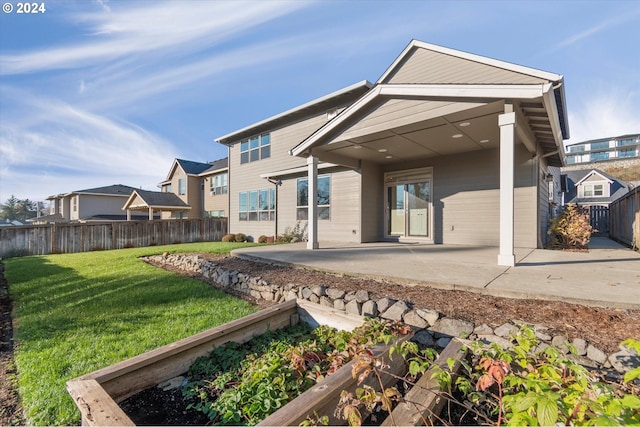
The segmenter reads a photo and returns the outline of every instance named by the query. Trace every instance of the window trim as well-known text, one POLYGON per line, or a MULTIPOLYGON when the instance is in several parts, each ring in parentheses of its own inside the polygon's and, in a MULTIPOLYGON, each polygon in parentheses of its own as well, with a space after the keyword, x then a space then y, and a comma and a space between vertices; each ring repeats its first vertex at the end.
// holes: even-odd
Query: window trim
POLYGON ((608 183, 603 181, 597 182, 590 182, 581 184, 580 192, 581 197, 587 198, 610 197, 610 189, 608 183), (596 194, 596 187, 601 187, 602 194, 596 194))
POLYGON ((255 135, 240 142, 240 164, 245 164, 269 158, 271 157, 271 140, 270 133, 266 132, 258 135, 255 135))
POLYGON ((238 220, 243 222, 246 221, 258 221, 262 222, 266 221, 270 222, 275 220, 276 205, 277 205, 275 188, 262 188, 257 190, 251 190, 243 191, 238 193, 238 220), (266 209, 262 209, 260 195, 265 191, 267 196, 266 205, 266 209), (251 203, 252 196, 255 196, 255 206, 251 203), (243 210, 243 198, 245 206, 243 210))
MULTIPOLYGON (((331 174, 325 174, 323 175, 318 175, 318 190, 320 190, 320 180, 326 179, 328 182, 328 196, 327 194, 328 203, 324 204, 317 203, 317 210, 318 220, 329 221, 331 220, 331 174)), ((296 220, 308 220, 308 195, 306 198, 306 204, 299 204, 300 200, 300 183, 306 181, 308 190, 308 177, 301 177, 296 180, 296 220)), ((321 196, 320 191, 318 191, 318 200, 321 196)))

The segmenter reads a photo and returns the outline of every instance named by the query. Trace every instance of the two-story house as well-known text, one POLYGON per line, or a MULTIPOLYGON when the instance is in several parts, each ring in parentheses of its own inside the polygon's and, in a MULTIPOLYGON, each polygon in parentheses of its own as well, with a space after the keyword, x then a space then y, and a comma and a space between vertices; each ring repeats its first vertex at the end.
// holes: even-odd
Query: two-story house
MULTIPOLYGON (((133 191, 137 189, 133 187, 119 184, 102 187, 73 191, 51 196, 46 199, 50 201, 50 211, 48 215, 38 218, 38 222, 61 222, 78 221, 82 222, 95 221, 108 221, 125 220, 128 218, 122 210, 122 207, 133 191)), ((137 215, 132 219, 147 219, 146 215, 137 215)))
POLYGON ((536 248, 544 244, 549 212, 548 167, 564 165, 563 139, 568 138, 563 76, 413 40, 374 84, 363 81, 216 139, 229 147, 229 231, 242 232, 252 236, 282 234, 286 228, 299 225, 308 232, 307 249, 319 248, 319 240, 347 242, 408 241, 496 246, 499 265, 515 265, 514 246, 536 248))
POLYGON ((162 192, 175 194, 191 209, 185 210, 162 211, 162 219, 179 218, 226 217, 228 209, 228 163, 226 158, 208 163, 204 163, 180 159, 175 159, 165 180, 159 184, 162 192))

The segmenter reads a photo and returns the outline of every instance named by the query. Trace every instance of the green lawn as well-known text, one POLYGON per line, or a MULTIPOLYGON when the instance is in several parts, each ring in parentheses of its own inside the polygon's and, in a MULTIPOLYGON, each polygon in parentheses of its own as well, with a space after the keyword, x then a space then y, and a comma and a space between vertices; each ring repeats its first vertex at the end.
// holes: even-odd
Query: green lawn
POLYGON ((75 425, 81 418, 64 385, 68 380, 251 313, 257 309, 246 302, 225 294, 202 282, 184 277, 150 266, 139 260, 140 256, 169 252, 200 252, 225 253, 244 244, 226 243, 196 243, 188 244, 96 252, 15 258, 6 260, 6 275, 14 304, 15 336, 17 347, 15 354, 20 394, 28 422, 32 425, 75 425))

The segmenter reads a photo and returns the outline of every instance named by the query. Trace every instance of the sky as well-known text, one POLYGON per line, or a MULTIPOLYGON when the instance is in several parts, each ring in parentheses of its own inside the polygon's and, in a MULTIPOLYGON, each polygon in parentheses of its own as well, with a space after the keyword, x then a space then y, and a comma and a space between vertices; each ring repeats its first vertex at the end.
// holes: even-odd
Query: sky
POLYGON ((640 132, 640 44, 637 28, 640 17, 640 1, 461 1, 386 1, 307 1, 149 0, 46 0, 37 2, 39 13, 18 13, 18 1, 4 0, 0 18, 0 203, 12 196, 39 201, 56 194, 120 183, 152 191, 165 179, 175 158, 206 162, 227 157, 227 148, 215 142, 216 138, 361 81, 375 82, 412 39, 564 75, 571 138, 567 143, 640 132))

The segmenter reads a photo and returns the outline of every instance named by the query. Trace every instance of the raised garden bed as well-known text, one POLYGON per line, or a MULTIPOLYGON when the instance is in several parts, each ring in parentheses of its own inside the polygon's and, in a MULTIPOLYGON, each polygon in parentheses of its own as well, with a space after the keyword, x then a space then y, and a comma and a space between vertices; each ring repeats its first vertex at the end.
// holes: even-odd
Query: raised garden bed
MULTIPOLYGON (((118 404, 124 400, 142 391, 185 373, 199 357, 207 355, 215 348, 229 342, 244 343, 267 331, 280 329, 302 321, 312 326, 326 325, 341 329, 351 330, 364 323, 364 318, 350 315, 312 303, 292 300, 267 309, 111 366, 88 374, 68 382, 67 389, 81 412, 83 425, 136 425, 118 404)), ((345 365, 262 421, 259 425, 298 425, 309 417, 328 415, 330 425, 347 423, 335 417, 334 412, 343 391, 355 392, 356 387, 362 387, 352 375, 352 368, 357 359, 345 365)), ((389 346, 377 345, 372 350, 372 356, 385 361, 389 365, 381 374, 381 381, 372 376, 364 382, 380 390, 380 383, 387 388, 406 372, 406 365, 401 357, 388 358, 389 346)), ((461 344, 455 339, 445 352, 451 356, 462 357, 461 344)), ((439 401, 430 397, 434 393, 428 392, 422 398, 433 402, 427 402, 430 411, 437 407, 439 401)), ((438 386, 430 383, 430 390, 438 386)), ((399 340, 407 340, 407 335, 399 340)))

